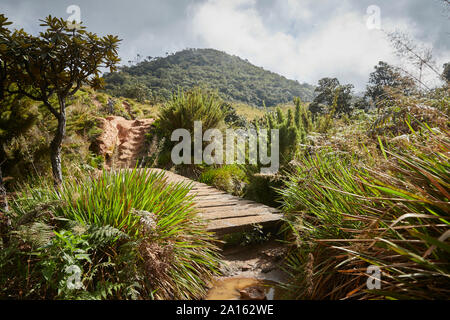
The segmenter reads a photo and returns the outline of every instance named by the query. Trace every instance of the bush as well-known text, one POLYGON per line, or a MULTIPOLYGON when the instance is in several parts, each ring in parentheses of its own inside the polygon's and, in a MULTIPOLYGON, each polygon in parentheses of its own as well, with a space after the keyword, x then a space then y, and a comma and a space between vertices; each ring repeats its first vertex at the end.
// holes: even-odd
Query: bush
POLYGON ((13 298, 47 298, 70 299, 77 298, 186 299, 203 297, 208 283, 217 272, 218 256, 212 235, 206 231, 204 222, 197 216, 193 206, 193 197, 188 195, 190 188, 184 184, 168 184, 163 174, 144 170, 126 170, 115 173, 105 172, 99 177, 77 181, 67 180, 58 192, 44 183, 39 187, 28 188, 11 203, 14 230, 10 234, 10 243, 4 243, 0 261, 0 276, 1 296, 13 298), (67 285, 70 274, 62 271, 72 266, 81 270, 81 283, 84 289, 68 290, 67 285))
POLYGON ((386 162, 376 168, 365 167, 347 154, 325 151, 304 158, 296 169, 285 182, 287 187, 279 192, 283 198, 289 238, 294 245, 288 259, 295 285, 292 289, 296 298, 333 299, 353 298, 366 299, 381 297, 395 299, 448 299, 448 288, 450 284, 450 248, 447 242, 449 223, 449 204, 450 170, 448 154, 450 147, 449 134, 438 135, 431 131, 418 133, 416 141, 405 148, 392 152, 385 151, 386 162), (382 271, 382 290, 366 290, 366 268, 370 265, 377 265, 382 271))
POLYGON ((219 168, 211 167, 205 170, 200 176, 199 181, 206 184, 213 186, 219 189, 235 195, 242 195, 244 189, 246 178, 246 174, 239 166, 235 165, 226 165, 219 168))
POLYGON ((301 107, 300 102, 297 98, 296 101, 296 105, 295 116, 290 109, 286 118, 280 108, 277 108, 275 113, 268 113, 265 117, 265 126, 270 130, 276 129, 279 130, 279 143, 280 161, 282 165, 285 165, 295 157, 300 148, 300 144, 305 142, 306 134, 310 128, 311 123, 311 119, 308 111, 301 107))
POLYGON ((188 129, 192 135, 194 128, 194 121, 202 121, 202 133, 211 128, 222 128, 224 125, 225 114, 221 108, 222 104, 221 100, 215 95, 210 93, 206 93, 198 88, 185 92, 181 90, 177 93, 173 94, 171 99, 160 111, 160 128, 163 135, 170 141, 170 137, 173 131, 180 128, 188 129))

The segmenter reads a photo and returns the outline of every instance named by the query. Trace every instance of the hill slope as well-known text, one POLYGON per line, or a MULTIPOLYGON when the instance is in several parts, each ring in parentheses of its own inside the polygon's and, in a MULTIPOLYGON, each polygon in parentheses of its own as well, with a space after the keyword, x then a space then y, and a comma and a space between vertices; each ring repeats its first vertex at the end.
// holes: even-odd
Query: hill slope
POLYGON ((165 57, 152 58, 131 67, 122 67, 120 71, 112 74, 105 74, 106 90, 110 94, 132 98, 142 98, 165 99, 169 98, 172 92, 180 88, 188 89, 198 85, 217 90, 222 98, 231 101, 241 102, 261 107, 264 101, 267 106, 271 106, 292 101, 293 97, 299 96, 304 101, 312 101, 314 87, 307 84, 302 84, 256 66, 236 56, 232 56, 226 53, 212 49, 187 49, 165 57))

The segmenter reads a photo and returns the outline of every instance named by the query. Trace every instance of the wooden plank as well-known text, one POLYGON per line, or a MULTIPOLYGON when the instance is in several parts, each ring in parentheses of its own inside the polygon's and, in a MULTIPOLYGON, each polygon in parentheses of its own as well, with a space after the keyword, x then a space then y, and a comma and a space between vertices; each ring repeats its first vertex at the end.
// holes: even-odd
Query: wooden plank
POLYGON ((241 210, 239 208, 235 208, 235 210, 231 209, 232 210, 214 211, 208 211, 199 213, 200 216, 206 219, 213 220, 230 218, 237 217, 247 217, 252 216, 269 215, 273 215, 273 213, 264 208, 255 208, 251 209, 241 210))
POLYGON ((193 194, 195 194, 199 196, 211 196, 215 195, 216 196, 221 195, 226 197, 230 196, 229 194, 223 191, 219 190, 215 189, 217 190, 192 190, 188 193, 193 194))
POLYGON ((234 196, 203 183, 193 181, 185 177, 170 172, 159 169, 151 169, 159 172, 164 171, 168 182, 171 183, 190 183, 192 189, 190 190, 189 195, 194 195, 195 207, 199 211, 199 215, 208 220, 208 225, 207 229, 214 232, 218 235, 222 235, 230 233, 251 230, 254 224, 260 224, 264 227, 274 226, 282 217, 278 210, 259 203, 234 196))
POLYGON ((225 211, 238 212, 243 215, 247 213, 244 211, 247 211, 258 210, 266 212, 269 214, 277 214, 280 212, 279 211, 273 208, 268 207, 258 206, 258 204, 249 204, 251 205, 235 206, 231 207, 227 207, 207 208, 209 209, 203 211, 205 211, 205 213, 212 214, 220 214, 220 213, 225 211))
POLYGON ((264 227, 272 226, 281 220, 281 215, 268 215, 266 216, 260 216, 242 217, 225 219, 211 220, 208 225, 207 229, 220 235, 236 232, 241 232, 251 230, 254 224, 260 224, 264 227))
POLYGON ((215 193, 191 193, 194 195, 199 198, 198 201, 202 201, 202 199, 231 199, 233 196, 230 195, 225 193, 213 192, 215 193))

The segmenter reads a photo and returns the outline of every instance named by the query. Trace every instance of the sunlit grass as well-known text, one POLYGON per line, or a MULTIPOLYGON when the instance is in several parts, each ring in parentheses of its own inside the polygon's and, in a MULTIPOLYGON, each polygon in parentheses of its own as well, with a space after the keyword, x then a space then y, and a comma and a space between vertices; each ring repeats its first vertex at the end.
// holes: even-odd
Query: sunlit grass
MULTIPOLYGON (((58 218, 76 222, 87 227, 111 227, 128 235, 131 246, 129 250, 137 250, 137 261, 129 261, 138 266, 146 277, 147 292, 152 292, 152 297, 158 299, 184 299, 201 298, 205 295, 208 283, 218 272, 219 255, 212 233, 208 232, 204 221, 199 218, 193 206, 194 202, 193 196, 189 195, 190 185, 183 183, 168 183, 163 173, 146 170, 132 169, 115 172, 103 172, 100 176, 82 179, 67 179, 58 191, 54 190, 51 184, 43 182, 23 189, 11 206, 17 216, 18 221, 36 207, 43 204, 50 204, 49 209, 52 215, 58 218), (150 220, 149 227, 145 224, 150 220)), ((113 245, 107 253, 120 259, 120 250, 113 245)), ((114 277, 114 273, 105 275, 114 277)), ((125 246, 122 241, 119 246, 125 246)))
POLYGON ((405 149, 394 151, 385 150, 386 163, 379 167, 367 167, 345 154, 325 150, 304 158, 301 163, 286 181, 286 189, 278 190, 283 197, 290 240, 295 244, 289 257, 289 267, 295 279, 294 296, 298 298, 317 299, 343 299, 348 298, 367 299, 380 297, 396 299, 447 299, 450 293, 450 248, 448 244, 450 219, 450 167, 449 160, 450 142, 448 134, 436 135, 429 129, 417 135, 417 141, 405 149), (370 265, 378 266, 382 273, 381 290, 367 290, 366 283, 367 278, 366 269, 370 265))

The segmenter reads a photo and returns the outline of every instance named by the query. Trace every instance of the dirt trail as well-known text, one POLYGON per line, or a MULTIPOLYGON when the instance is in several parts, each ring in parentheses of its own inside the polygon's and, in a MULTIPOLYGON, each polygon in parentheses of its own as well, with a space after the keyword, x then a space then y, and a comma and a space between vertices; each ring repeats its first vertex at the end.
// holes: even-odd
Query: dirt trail
POLYGON ((103 132, 97 140, 96 148, 99 153, 105 156, 105 167, 108 168, 114 167, 119 168, 125 168, 134 167, 143 150, 142 150, 145 140, 145 134, 149 131, 154 119, 128 120, 119 116, 110 116, 100 120, 103 132))

